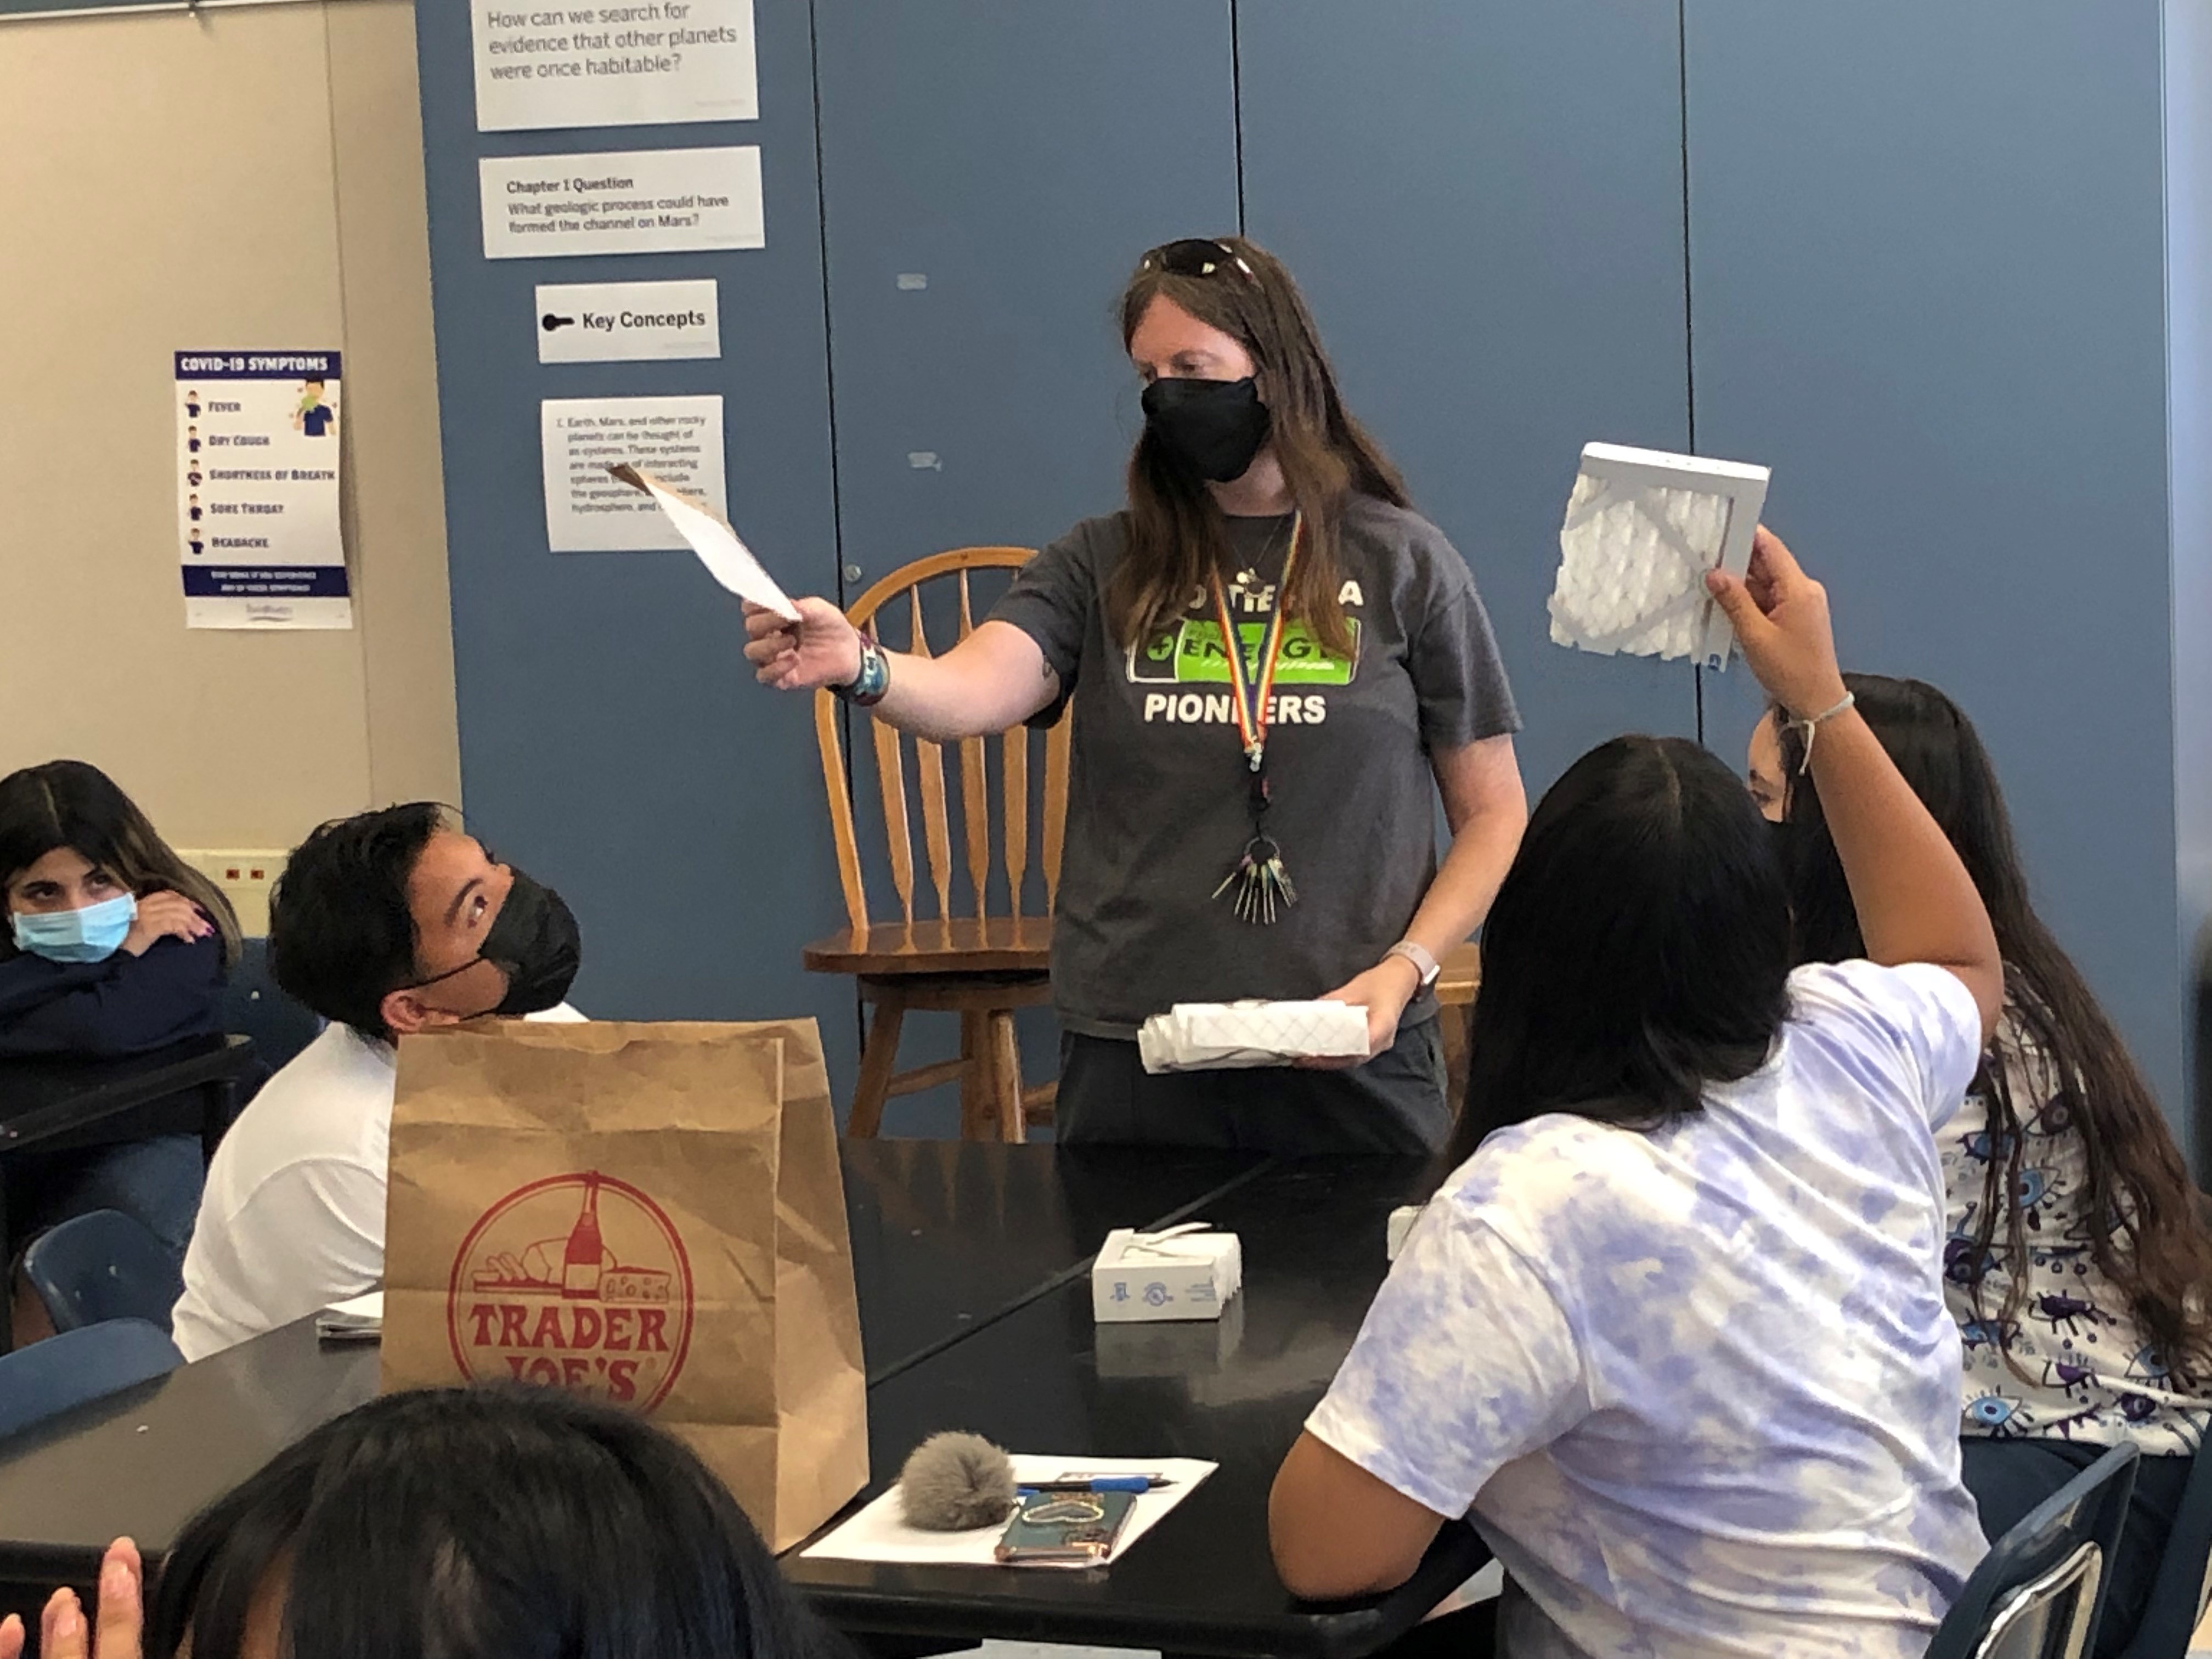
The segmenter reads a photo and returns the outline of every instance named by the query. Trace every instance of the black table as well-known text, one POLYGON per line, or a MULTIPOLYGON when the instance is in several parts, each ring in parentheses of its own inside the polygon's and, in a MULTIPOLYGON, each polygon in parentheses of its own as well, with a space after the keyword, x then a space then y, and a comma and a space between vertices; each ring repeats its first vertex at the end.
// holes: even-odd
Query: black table
POLYGON ((94 1060, 0 1059, 0 1155, 38 1147, 44 1150, 100 1143, 112 1138, 117 1121, 164 1098, 198 1089, 207 1096, 210 1119, 219 1130, 231 1090, 254 1062, 252 1042, 243 1036, 215 1034, 140 1054, 94 1060))
POLYGON ((862 1315, 864 1354, 872 1387, 898 1375, 1084 1273, 1108 1231, 1115 1226, 1170 1224, 1203 1208, 1225 1191, 1261 1174, 1267 1161, 1258 1155, 1154 1149, 1095 1149, 1057 1156, 1049 1146, 1013 1148, 957 1141, 867 1140, 842 1142, 847 1205, 862 1315))
MULTIPOLYGON (((1267 1558, 1264 1504, 1273 1471, 1348 1346, 1384 1269, 1382 1230, 1389 1208, 1427 1194, 1436 1175, 1409 1159, 1283 1166, 1248 1156, 908 1142, 848 1143, 844 1164, 870 1386, 872 1494, 891 1480, 915 1443, 940 1427, 971 1426, 1018 1449, 1086 1455, 1192 1455, 1217 1460, 1221 1468, 1122 1560, 1102 1572, 1072 1574, 891 1567, 785 1558, 786 1570, 836 1624, 859 1636, 951 1645, 994 1635, 1240 1656, 1280 1654, 1341 1659, 1371 1651, 1417 1619, 1486 1559, 1471 1531, 1449 1528, 1412 1584, 1379 1602, 1316 1609, 1291 1601, 1267 1558), (1094 1328, 1089 1312, 1088 1261, 1109 1225, 1160 1225, 1193 1216, 1240 1232, 1246 1249, 1245 1292, 1218 1323, 1094 1328)), ((0 1611, 33 1609, 56 1583, 88 1589, 107 1540, 127 1532, 157 1559, 191 1515, 311 1428, 374 1395, 379 1366, 374 1348, 319 1346, 307 1319, 33 1430, 0 1451, 0 1611)))
MULTIPOLYGON (((220 1034, 195 1038, 139 1054, 94 1060, 0 1060, 0 1159, 27 1151, 56 1152, 137 1139, 145 1132, 143 1109, 178 1095, 197 1091, 202 1096, 201 1134, 209 1154, 231 1116, 234 1086, 256 1062, 249 1038, 220 1034)), ((0 1240, 8 1237, 4 1183, 0 1183, 0 1240)), ((0 1352, 9 1340, 7 1320, 0 1317, 0 1352)))
MULTIPOLYGON (((1148 1152, 1057 1155, 1052 1147, 929 1142, 844 1142, 845 1186, 870 1375, 896 1376, 1083 1270, 1109 1225, 1156 1224, 1260 1174, 1267 1162, 1257 1155, 1148 1152)), ((0 1449, 0 1612, 36 1605, 56 1583, 89 1588, 106 1541, 126 1533, 157 1557, 196 1510, 242 1480, 307 1431, 373 1397, 379 1380, 375 1346, 319 1345, 309 1318, 59 1418, 0 1449)))
POLYGON ((1044 1640, 1234 1656, 1314 1656, 1339 1659, 1370 1652, 1403 1632, 1489 1559, 1487 1550, 1463 1523, 1447 1528, 1409 1585, 1381 1600, 1325 1608, 1295 1601, 1279 1584, 1268 1552, 1265 1506, 1274 1472, 1334 1375, 1386 1272, 1384 1226, 1390 1208, 1428 1197, 1443 1172, 1417 1159, 1373 1158, 1276 1165, 1205 1206, 1203 1218, 1241 1236, 1244 1290, 1217 1323, 1096 1326, 1085 1274, 869 1391, 872 1497, 890 1483, 910 1449, 939 1429, 971 1428, 1013 1449, 1083 1456, 1189 1456, 1215 1460, 1221 1467, 1125 1557, 1101 1571, 1055 1572, 866 1564, 786 1555, 785 1570, 833 1623, 853 1633, 920 1638, 1044 1640))

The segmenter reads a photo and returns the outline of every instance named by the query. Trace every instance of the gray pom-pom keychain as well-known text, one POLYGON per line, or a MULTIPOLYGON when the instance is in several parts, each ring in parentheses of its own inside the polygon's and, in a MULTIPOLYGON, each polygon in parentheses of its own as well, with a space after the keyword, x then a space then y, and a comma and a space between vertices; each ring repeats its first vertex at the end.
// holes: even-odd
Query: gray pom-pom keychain
POLYGON ((1007 1453, 977 1434, 948 1431, 931 1437, 911 1454, 899 1480, 905 1518, 916 1528, 946 1532, 971 1530, 1004 1522, 1017 1506, 1017 1490, 1012 1462, 1007 1453))

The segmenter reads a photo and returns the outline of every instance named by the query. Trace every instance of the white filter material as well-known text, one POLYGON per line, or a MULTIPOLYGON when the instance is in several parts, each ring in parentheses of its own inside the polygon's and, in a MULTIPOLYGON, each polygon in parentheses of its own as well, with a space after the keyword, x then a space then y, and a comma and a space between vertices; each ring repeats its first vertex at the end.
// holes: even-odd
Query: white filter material
POLYGON ((1704 584, 1705 573, 1720 564, 1735 504, 1730 495, 1689 488, 1626 483, 1583 471, 1577 480, 1560 536, 1562 560, 1549 606, 1552 638, 1556 643, 1601 654, 1624 653, 1676 660, 1698 653, 1711 603, 1704 584))

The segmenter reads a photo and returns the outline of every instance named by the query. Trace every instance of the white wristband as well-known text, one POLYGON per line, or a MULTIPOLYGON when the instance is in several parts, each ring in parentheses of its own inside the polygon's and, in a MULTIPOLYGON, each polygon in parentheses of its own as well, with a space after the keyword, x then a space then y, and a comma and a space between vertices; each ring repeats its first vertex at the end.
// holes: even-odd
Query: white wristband
POLYGON ((1389 947, 1385 957, 1395 957, 1404 959, 1415 967, 1419 978, 1419 989, 1426 989, 1431 987, 1440 974, 1440 963, 1425 948, 1412 939, 1402 939, 1389 947))
POLYGON ((1803 736, 1804 751, 1799 769, 1800 775, 1808 771, 1818 729, 1822 723, 1851 708, 1856 703, 1856 695, 1847 690, 1841 701, 1819 714, 1784 722, 1786 729, 1800 732, 1803 736))

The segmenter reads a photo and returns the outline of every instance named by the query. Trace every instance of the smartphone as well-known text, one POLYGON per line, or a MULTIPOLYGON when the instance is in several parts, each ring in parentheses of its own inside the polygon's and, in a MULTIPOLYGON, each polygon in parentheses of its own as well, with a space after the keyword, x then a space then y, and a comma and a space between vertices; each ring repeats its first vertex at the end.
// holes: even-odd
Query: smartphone
POLYGON ((1106 1562, 1133 1512, 1137 1495, 1122 1491, 1091 1493, 1030 1493, 1022 1498, 994 1550, 995 1559, 1005 1565, 1079 1567, 1106 1562))

